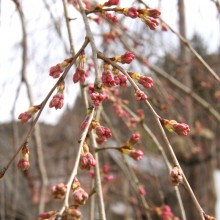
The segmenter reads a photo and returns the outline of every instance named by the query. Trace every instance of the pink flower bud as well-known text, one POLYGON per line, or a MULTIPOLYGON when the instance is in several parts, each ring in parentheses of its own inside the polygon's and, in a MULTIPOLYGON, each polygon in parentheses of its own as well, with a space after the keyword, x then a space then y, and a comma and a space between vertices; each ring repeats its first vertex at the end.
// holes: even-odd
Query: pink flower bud
POLYGON ((108 6, 109 7, 115 5, 117 5, 119 2, 119 0, 110 0, 106 2, 105 1, 104 6, 108 6))
POLYGON ((190 131, 190 129, 188 125, 184 123, 177 123, 173 125, 173 129, 175 133, 176 132, 178 135, 183 136, 187 136, 190 131))
POLYGON ((155 19, 151 17, 148 17, 144 20, 146 25, 152 30, 156 30, 158 25, 159 25, 159 22, 155 19))
POLYGON ((40 213, 39 216, 40 219, 49 219, 57 213, 56 211, 50 211, 48 212, 40 213))
POLYGON ((146 194, 146 192, 144 186, 140 185, 138 188, 138 193, 141 195, 145 196, 146 194))
POLYGON ((19 160, 17 164, 17 166, 20 170, 25 171, 29 169, 30 165, 29 161, 23 158, 19 159, 19 160))
POLYGON ((98 137, 97 139, 96 139, 99 144, 100 144, 106 141, 108 139, 106 138, 111 138, 112 136, 110 129, 106 127, 101 126, 97 126, 96 129, 96 133, 98 137))
POLYGON ((117 23, 118 22, 118 18, 114 15, 110 13, 105 13, 106 18, 114 23, 117 23))
POLYGON ((49 72, 51 72, 48 74, 54 78, 58 78, 63 71, 65 69, 61 67, 60 64, 56 64, 58 65, 51 67, 49 72))
POLYGON ((81 188, 79 188, 75 191, 74 191, 73 195, 74 205, 84 205, 86 202, 88 198, 88 195, 85 191, 85 190, 80 187, 81 188))
POLYGON ((110 71, 106 71, 102 73, 102 82, 105 86, 110 87, 117 85, 116 84, 114 78, 114 77, 110 71))
POLYGON ((136 6, 132 6, 134 7, 128 8, 128 11, 126 12, 126 16, 133 18, 137 18, 139 15, 138 11, 136 6))
POLYGON ((104 165, 102 169, 103 173, 106 173, 110 171, 110 167, 108 165, 104 165))
POLYGON ((129 64, 134 60, 135 56, 136 55, 134 55, 129 51, 126 52, 126 53, 121 56, 121 63, 123 64, 127 63, 125 64, 129 64))
POLYGON ((56 185, 51 188, 53 198, 56 199, 64 199, 66 193, 67 187, 64 183, 60 183, 56 185))
POLYGON ((176 186, 181 182, 182 182, 183 178, 183 174, 180 168, 176 166, 171 170, 170 175, 170 179, 173 185, 176 186))
POLYGON ((49 106, 51 108, 55 107, 55 109, 61 109, 63 107, 64 103, 64 97, 63 93, 59 93, 59 92, 54 96, 52 97, 54 98, 50 101, 49 106))
POLYGON ((119 76, 115 76, 114 78, 116 85, 119 85, 123 88, 127 87, 126 86, 127 81, 127 77, 124 75, 117 75, 119 76))
POLYGON ((165 220, 169 220, 173 218, 173 214, 169 206, 168 205, 164 205, 162 208, 162 219, 165 220))
POLYGON ((21 119, 21 123, 24 124, 32 117, 32 114, 28 112, 23 112, 25 113, 21 113, 18 118, 20 121, 21 119))
POLYGON ((92 166, 95 167, 96 165, 96 161, 93 156, 90 152, 85 153, 87 154, 81 155, 79 165, 81 169, 83 169, 90 170, 92 166))
POLYGON ((83 69, 79 67, 78 68, 77 66, 76 71, 73 76, 73 82, 76 83, 79 81, 82 83, 80 84, 84 84, 85 82, 85 80, 88 75, 88 73, 83 69))
POLYGON ((139 133, 136 133, 132 134, 132 135, 129 140, 129 142, 132 146, 136 144, 137 142, 138 144, 138 140, 139 141, 141 136, 140 135, 139 133))
POLYGON ((147 96, 143 91, 139 90, 137 90, 135 94, 136 98, 137 101, 146 100, 147 100, 147 96))
POLYGON ((151 88, 153 85, 153 81, 151 77, 143 76, 141 76, 138 82, 146 88, 151 88))
POLYGON ((159 18, 161 14, 161 12, 157 9, 148 9, 148 16, 155 18, 159 18))
POLYGON ((110 181, 114 179, 114 176, 112 175, 104 175, 104 180, 106 181, 110 181))
POLYGON ((137 161, 141 160, 144 154, 143 151, 139 150, 132 150, 129 152, 129 156, 135 160, 139 160, 137 161))

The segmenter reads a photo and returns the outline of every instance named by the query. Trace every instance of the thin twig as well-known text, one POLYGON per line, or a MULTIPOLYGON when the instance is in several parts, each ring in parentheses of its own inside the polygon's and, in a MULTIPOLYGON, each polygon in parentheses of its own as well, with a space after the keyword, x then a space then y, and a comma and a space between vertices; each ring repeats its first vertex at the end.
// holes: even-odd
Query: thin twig
POLYGON ((47 102, 52 94, 56 88, 58 84, 64 80, 68 72, 72 66, 75 62, 78 57, 88 44, 89 43, 89 39, 86 36, 84 43, 81 48, 74 57, 72 61, 66 69, 62 75, 49 92, 46 97, 40 105, 41 107, 37 115, 33 121, 33 122, 24 139, 22 142, 22 143, 17 150, 10 159, 6 166, 3 167, 0 171, 0 178, 2 178, 18 154, 19 153, 23 146, 30 137, 37 122, 47 102))
POLYGON ((72 184, 75 177, 76 177, 79 164, 81 153, 83 146, 85 140, 88 132, 89 127, 93 119, 95 110, 93 107, 89 116, 87 124, 82 134, 80 139, 80 143, 77 154, 74 166, 71 173, 70 177, 67 184, 66 183, 67 188, 63 205, 59 212, 58 216, 62 216, 65 209, 69 207, 69 197, 72 184))

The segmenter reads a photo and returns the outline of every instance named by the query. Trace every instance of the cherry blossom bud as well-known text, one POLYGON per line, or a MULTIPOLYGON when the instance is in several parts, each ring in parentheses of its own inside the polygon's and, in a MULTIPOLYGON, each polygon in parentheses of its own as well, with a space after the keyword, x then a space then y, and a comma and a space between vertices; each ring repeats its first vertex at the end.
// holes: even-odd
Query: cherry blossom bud
POLYGON ((137 161, 141 160, 144 154, 143 151, 139 150, 132 150, 129 152, 129 156, 135 160, 139 160, 137 161))
POLYGON ((102 74, 102 81, 103 85, 108 86, 106 87, 111 87, 116 85, 113 74, 109 71, 104 71, 102 74))
POLYGON ((110 0, 106 2, 105 1, 104 6, 108 6, 109 7, 115 5, 117 5, 119 2, 119 0, 110 0))
POLYGON ((163 125, 164 125, 167 130, 171 132, 174 132, 181 136, 187 136, 190 131, 190 129, 188 125, 184 123, 179 123, 174 120, 160 119, 160 120, 162 124, 163 125))
POLYGON ((71 216, 71 220, 80 220, 82 215, 81 214, 81 213, 78 209, 74 208, 68 208, 65 213, 66 213, 67 216, 71 216))
POLYGON ((146 195, 146 191, 143 185, 140 185, 138 188, 138 193, 141 195, 145 196, 146 195))
POLYGON ((137 144, 140 139, 140 137, 141 137, 139 133, 135 133, 133 134, 132 134, 129 140, 129 142, 132 146, 136 144, 137 144))
POLYGON ((96 165, 96 161, 93 156, 90 152, 85 153, 87 154, 81 155, 79 165, 81 169, 83 169, 90 170, 92 166, 95 167, 96 165))
POLYGON ((138 11, 136 6, 132 6, 134 7, 128 8, 128 10, 127 10, 125 15, 134 19, 135 17, 136 19, 139 15, 138 11))
POLYGON ((135 59, 135 55, 133 54, 129 51, 128 50, 125 54, 121 55, 120 59, 121 57, 121 61, 119 61, 123 64, 126 64, 124 63, 129 64, 135 59))
POLYGON ((28 170, 30 166, 29 159, 29 151, 27 143, 25 143, 25 144, 22 148, 20 152, 20 158, 17 164, 17 166, 20 170, 24 171, 28 170))
POLYGON ((104 165, 102 169, 103 173, 106 173, 110 171, 110 167, 108 165, 104 165))
POLYGON ((75 191, 74 191, 73 195, 74 205, 84 205, 86 202, 88 198, 88 195, 85 191, 85 190, 80 187, 81 188, 79 188, 75 191))
POLYGON ((54 199, 64 199, 66 193, 67 187, 64 183, 60 183, 56 185, 51 188, 52 195, 54 199))
POLYGON ((136 98, 137 101, 146 100, 147 100, 147 96, 143 91, 139 90, 137 90, 135 94, 136 98))
POLYGON ((18 118, 21 122, 23 124, 24 124, 31 118, 36 114, 34 113, 36 113, 40 110, 41 106, 42 105, 35 105, 37 106, 33 106, 29 108, 26 112, 20 114, 18 118))
POLYGON ((114 179, 114 176, 112 175, 104 175, 104 180, 106 181, 110 181, 114 179))
POLYGON ((162 219, 165 220, 169 220, 173 218, 173 214, 169 206, 168 205, 164 205, 162 208, 162 219))
POLYGON ((40 212, 39 217, 41 220, 44 219, 49 219, 53 216, 55 216, 57 212, 55 211, 49 211, 47 212, 41 213, 40 212))
POLYGON ((64 68, 62 68, 60 64, 56 64, 58 65, 51 67, 49 72, 51 72, 48 74, 54 78, 58 78, 62 72, 63 72, 64 68))
POLYGON ((149 17, 144 20, 146 25, 152 30, 156 30, 158 25, 159 25, 159 22, 155 19, 151 17, 149 17))
POLYGON ((57 109, 61 109, 63 107, 64 103, 64 97, 63 93, 57 93, 54 97, 53 95, 53 99, 50 101, 49 106, 51 108, 55 107, 56 111, 57 109))
POLYGON ((141 76, 139 80, 137 81, 146 88, 151 88, 153 85, 153 79, 150 77, 145 76, 141 76))
POLYGON ((183 174, 180 168, 176 166, 174 167, 173 168, 170 173, 170 179, 171 183, 175 186, 179 185, 180 181, 181 183, 183 179, 183 174))
POLYGON ((76 83, 79 81, 82 83, 80 84, 84 84, 85 82, 85 80, 88 75, 88 73, 83 69, 79 67, 78 68, 77 66, 76 71, 73 76, 73 82, 76 83))
POLYGON ((161 12, 157 9, 148 9, 148 16, 155 18, 159 18, 161 14, 161 12))
POLYGON ((106 141, 108 139, 106 138, 111 138, 112 136, 110 129, 106 127, 102 126, 97 126, 96 129, 96 133, 98 137, 97 137, 96 141, 100 144, 106 141))
POLYGON ((105 14, 106 18, 114 23, 117 23, 119 21, 117 17, 114 15, 110 13, 105 13, 104 16, 105 14))
POLYGON ((101 24, 102 22, 102 17, 99 16, 93 19, 97 24, 101 24))
POLYGON ((96 106, 100 105, 102 101, 106 99, 106 95, 100 92, 101 93, 95 92, 91 94, 90 95, 90 96, 92 100, 94 105, 96 106))
POLYGON ((127 81, 127 77, 124 75, 119 75, 114 77, 115 83, 117 85, 119 85, 123 88, 125 88, 127 84, 126 85, 127 81))

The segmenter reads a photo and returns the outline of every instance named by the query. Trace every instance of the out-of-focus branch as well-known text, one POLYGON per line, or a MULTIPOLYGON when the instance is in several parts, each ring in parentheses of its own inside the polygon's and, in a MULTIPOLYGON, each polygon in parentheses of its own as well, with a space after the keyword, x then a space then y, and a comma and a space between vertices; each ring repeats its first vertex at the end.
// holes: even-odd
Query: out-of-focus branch
MULTIPOLYGON (((181 35, 177 32, 169 25, 162 19, 160 17, 160 19, 171 31, 172 32, 178 37, 181 41, 195 56, 202 64, 211 75, 220 83, 220 78, 216 72, 215 74, 215 72, 207 63, 200 55, 192 46, 188 41, 188 40, 181 35)), ((149 8, 149 6, 143 1, 145 0, 137 0, 141 3, 146 7, 149 8)))
POLYGON ((86 37, 84 42, 82 46, 75 56, 74 56, 72 61, 66 69, 62 75, 49 92, 45 98, 40 105, 41 107, 33 122, 24 139, 22 142, 22 143, 14 154, 9 161, 6 166, 1 169, 0 172, 0 180, 4 175, 6 171, 7 171, 11 164, 22 148, 27 141, 30 137, 37 122, 46 104, 52 94, 57 87, 65 78, 70 69, 75 62, 78 57, 84 49, 85 49, 89 42, 89 39, 86 37))

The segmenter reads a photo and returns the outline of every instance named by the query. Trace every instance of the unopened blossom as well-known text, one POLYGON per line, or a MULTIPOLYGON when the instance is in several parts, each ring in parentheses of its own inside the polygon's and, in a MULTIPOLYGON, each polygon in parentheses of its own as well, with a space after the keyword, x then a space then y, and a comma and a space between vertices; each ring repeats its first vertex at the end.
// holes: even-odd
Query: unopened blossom
POLYGON ((143 151, 139 150, 130 150, 129 155, 129 156, 135 160, 139 160, 138 161, 142 159, 144 154, 143 151))
POLYGON ((78 209, 74 208, 68 208, 65 212, 66 215, 71 217, 71 220, 80 220, 82 215, 80 211, 78 209))
POLYGON ((88 152, 86 153, 82 155, 81 154, 79 165, 81 169, 91 170, 90 169, 92 168, 90 167, 95 167, 96 165, 96 161, 93 156, 90 152, 88 152))
POLYGON ((116 85, 114 77, 112 73, 110 72, 112 71, 104 71, 102 74, 102 79, 101 77, 103 85, 108 86, 106 87, 111 87, 116 85))
POLYGON ((169 206, 168 205, 164 205, 162 208, 162 220, 172 220, 173 218, 173 214, 169 206))
POLYGON ((86 202, 88 198, 88 194, 87 193, 84 189, 80 187, 79 189, 78 187, 78 189, 74 191, 73 195, 74 205, 84 205, 86 202))
POLYGON ((146 88, 151 88, 153 85, 153 79, 150 77, 144 76, 140 76, 140 80, 139 78, 138 83, 139 83, 145 87, 146 88))
POLYGON ((59 64, 56 65, 51 67, 49 73, 49 75, 53 77, 54 78, 58 78, 60 75, 64 70, 64 68, 59 64))
POLYGON ((134 19, 135 17, 136 19, 139 15, 138 10, 136 6, 134 6, 129 8, 125 11, 125 15, 134 19))
POLYGON ((129 51, 128 50, 125 54, 121 55, 120 59, 121 57, 121 61, 119 61, 123 64, 126 64, 124 63, 129 64, 135 59, 135 55, 133 54, 129 51))
POLYGON ((114 103, 113 105, 113 109, 117 116, 123 118, 128 118, 129 116, 128 112, 125 111, 119 103, 114 103))
POLYGON ((167 130, 171 132, 174 132, 181 136, 187 136, 190 131, 190 129, 188 125, 184 123, 179 123, 174 120, 160 119, 160 120, 162 124, 163 125, 164 125, 167 130))
POLYGON ((93 19, 97 24, 101 24, 102 22, 102 17, 98 16, 97 17, 93 19))
POLYGON ((103 165, 102 169, 103 173, 108 173, 110 170, 110 166, 106 165, 103 165))
POLYGON ((116 40, 117 39, 117 35, 113 32, 114 33, 111 32, 109 33, 104 33, 103 35, 103 39, 105 43, 109 43, 116 40))
POLYGON ((105 1, 104 6, 108 6, 109 7, 115 5, 117 5, 119 2, 119 0, 110 0, 106 2, 105 1))
POLYGON ((161 12, 157 9, 147 9, 148 11, 148 16, 155 18, 159 18, 161 14, 161 12))
POLYGON ((114 179, 114 176, 109 174, 108 175, 104 175, 104 180, 106 181, 110 181, 114 179))
POLYGON ((24 171, 28 170, 30 166, 29 157, 29 151, 27 143, 22 147, 22 149, 20 151, 20 155, 19 153, 20 158, 17 164, 17 166, 20 170, 24 171))
POLYGON ((110 129, 106 127, 102 126, 97 126, 95 129, 96 133, 98 137, 97 137, 96 141, 100 144, 106 141, 107 139, 112 137, 112 134, 110 129))
POLYGON ((73 82, 76 83, 79 81, 82 83, 80 84, 84 84, 85 82, 85 80, 88 75, 88 74, 85 69, 83 69, 79 67, 77 67, 75 72, 73 76, 73 82))
POLYGON ((117 23, 119 21, 117 17, 114 15, 110 13, 107 12, 105 13, 104 14, 106 18, 114 23, 117 23))
POLYGON ((124 75, 121 74, 119 75, 114 76, 115 84, 118 85, 119 85, 123 88, 125 88, 127 85, 127 77, 124 75))
POLYGON ((51 108, 60 109, 63 107, 64 103, 64 97, 63 93, 56 93, 58 94, 54 95, 52 100, 50 101, 49 106, 51 108))
POLYGON ((102 101, 106 99, 106 95, 105 94, 100 92, 101 93, 97 92, 92 92, 94 93, 90 94, 90 96, 92 100, 94 105, 96 106, 100 105, 102 101))
POLYGON ((33 106, 29 108, 26 112, 21 113, 18 117, 18 119, 22 122, 20 123, 24 124, 36 114, 34 113, 36 113, 40 110, 41 106, 42 105, 36 105, 38 106, 33 106))
POLYGON ((149 17, 144 20, 144 21, 147 26, 152 30, 156 30, 158 25, 159 25, 159 22, 155 19, 151 17, 149 17))
POLYGON ((142 122, 143 118, 144 120, 144 113, 143 109, 139 109, 135 112, 137 112, 137 114, 142 122))
POLYGON ((136 98, 137 101, 146 100, 147 100, 147 96, 143 91, 139 90, 137 90, 135 94, 136 98))
POLYGON ((139 133, 136 133, 132 134, 129 140, 129 142, 132 146, 136 144, 137 144, 140 139, 140 134, 139 133))
POLYGON ((51 217, 55 216, 57 212, 55 211, 50 211, 42 213, 41 214, 40 212, 39 217, 41 220, 46 219, 46 220, 51 218, 51 217))
POLYGON ((140 185, 138 188, 138 193, 141 195, 145 196, 146 195, 146 191, 143 185, 140 185))
POLYGON ((64 199, 67 189, 67 187, 64 183, 60 183, 56 185, 51 188, 52 195, 54 199, 64 199))
POLYGON ((174 167, 173 168, 170 173, 170 179, 171 183, 175 186, 179 185, 180 181, 181 183, 183 179, 183 174, 180 168, 176 166, 174 167))

